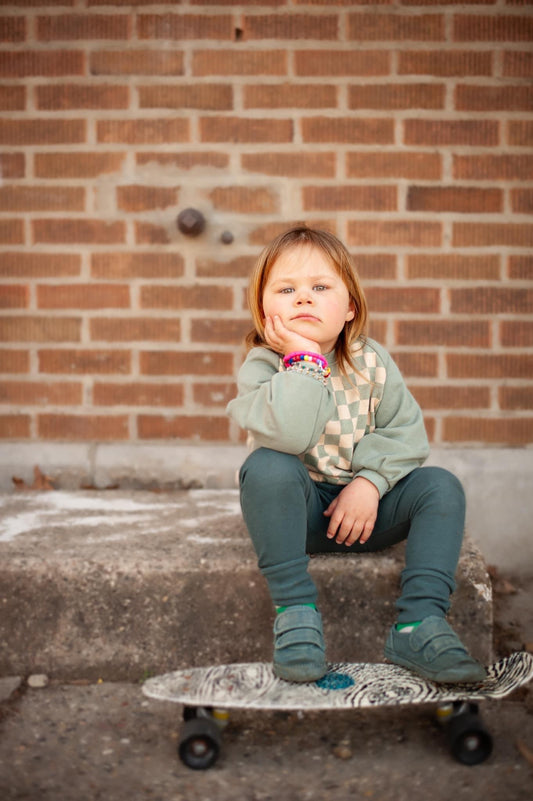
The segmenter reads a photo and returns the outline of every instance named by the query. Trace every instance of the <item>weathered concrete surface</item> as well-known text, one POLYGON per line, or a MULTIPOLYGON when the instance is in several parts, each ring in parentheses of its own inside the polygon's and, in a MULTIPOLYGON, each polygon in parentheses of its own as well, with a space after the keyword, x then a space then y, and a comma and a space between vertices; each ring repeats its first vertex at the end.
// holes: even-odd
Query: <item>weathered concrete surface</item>
MULTIPOLYGON (((56 679, 76 678, 130 680, 188 665, 271 659, 272 607, 240 514, 236 490, 190 490, 164 494, 137 491, 20 493, 0 497, 0 676, 46 673, 56 679)), ((328 646, 330 660, 382 661, 382 645, 395 615, 394 605, 403 558, 403 545, 389 551, 367 556, 323 556, 312 559, 311 570, 318 584, 328 646)), ((461 560, 450 620, 474 655, 484 662, 491 661, 492 601, 490 580, 479 551, 467 541, 461 560)))

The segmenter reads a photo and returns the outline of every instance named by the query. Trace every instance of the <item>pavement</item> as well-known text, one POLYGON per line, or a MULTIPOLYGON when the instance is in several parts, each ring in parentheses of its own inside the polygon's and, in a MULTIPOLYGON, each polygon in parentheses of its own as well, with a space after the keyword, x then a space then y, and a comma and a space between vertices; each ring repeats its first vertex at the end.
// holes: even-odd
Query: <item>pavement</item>
MULTIPOLYGON (((533 792, 533 687, 522 688, 503 701, 483 703, 483 716, 494 737, 494 753, 484 764, 469 768, 452 760, 443 731, 426 706, 304 714, 233 712, 225 732, 221 758, 211 770, 197 773, 183 766, 175 754, 182 717, 180 706, 145 698, 141 683, 147 676, 186 665, 271 658, 271 611, 239 513, 234 491, 195 490, 167 494, 144 492, 79 492, 17 493, 0 497, 0 797, 5 801, 129 801, 142 798, 163 801, 237 800, 274 801, 373 799, 392 801, 444 800, 529 801, 533 792)), ((310 564, 319 586, 331 659, 381 661, 383 639, 393 619, 402 549, 367 557, 319 557, 310 564)), ((467 541, 462 557, 452 618, 468 645, 484 661, 524 648, 531 650, 533 641, 532 576, 501 574, 487 567, 475 546, 467 541)))

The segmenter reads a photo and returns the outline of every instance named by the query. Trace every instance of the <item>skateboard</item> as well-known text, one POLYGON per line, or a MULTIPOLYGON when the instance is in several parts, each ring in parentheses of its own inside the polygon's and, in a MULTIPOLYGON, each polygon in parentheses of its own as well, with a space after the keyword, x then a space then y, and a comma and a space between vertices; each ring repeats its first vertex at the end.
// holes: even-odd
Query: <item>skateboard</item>
POLYGON ((472 765, 480 763, 489 757, 492 750, 492 738, 481 720, 477 701, 504 697, 533 678, 533 654, 518 651, 488 667, 488 676, 482 683, 446 685, 426 680, 399 666, 386 663, 332 663, 324 677, 318 681, 306 683, 291 683, 275 677, 270 663, 245 663, 179 670, 149 679, 143 685, 143 693, 151 698, 184 704, 184 724, 178 746, 179 757, 187 767, 198 770, 207 769, 215 763, 219 755, 221 743, 221 731, 227 721, 227 709, 232 708, 263 710, 325 710, 418 704, 433 704, 437 706, 437 719, 445 725, 452 755, 463 764, 472 765))

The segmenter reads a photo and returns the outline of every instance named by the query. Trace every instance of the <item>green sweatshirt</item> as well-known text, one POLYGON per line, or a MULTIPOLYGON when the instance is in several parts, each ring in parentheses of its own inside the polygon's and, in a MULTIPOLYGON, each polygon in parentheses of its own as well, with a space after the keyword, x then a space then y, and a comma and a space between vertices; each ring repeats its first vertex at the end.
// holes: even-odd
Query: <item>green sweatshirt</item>
POLYGON ((333 352, 325 354, 332 372, 325 384, 312 376, 285 369, 279 355, 264 347, 255 348, 250 351, 238 374, 238 396, 226 406, 229 416, 249 433, 253 448, 265 447, 299 456, 314 480, 337 484, 347 484, 357 476, 363 476, 375 484, 381 497, 401 479, 425 461, 429 450, 421 409, 407 388, 398 368, 386 350, 373 340, 366 339, 355 343, 353 354, 355 364, 361 375, 350 370, 347 377, 340 372, 333 352))

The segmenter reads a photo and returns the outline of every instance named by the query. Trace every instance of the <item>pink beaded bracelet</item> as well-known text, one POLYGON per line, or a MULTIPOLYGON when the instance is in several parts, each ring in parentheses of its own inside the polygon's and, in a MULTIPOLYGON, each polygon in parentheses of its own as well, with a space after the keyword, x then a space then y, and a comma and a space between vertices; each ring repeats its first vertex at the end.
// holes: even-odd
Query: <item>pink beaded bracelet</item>
POLYGON ((283 359, 283 363, 286 368, 291 367, 301 362, 309 364, 316 364, 325 379, 327 378, 331 372, 326 359, 320 354, 312 352, 294 352, 286 355, 283 359))

